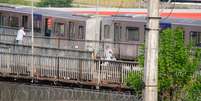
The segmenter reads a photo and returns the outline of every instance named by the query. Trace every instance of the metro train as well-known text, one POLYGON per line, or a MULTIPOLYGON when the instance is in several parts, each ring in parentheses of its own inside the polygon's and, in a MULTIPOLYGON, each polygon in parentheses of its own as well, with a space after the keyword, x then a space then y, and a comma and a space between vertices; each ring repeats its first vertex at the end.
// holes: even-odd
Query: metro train
MULTIPOLYGON (((146 20, 146 16, 138 14, 120 14, 105 16, 96 16, 88 14, 88 15, 61 10, 44 8, 34 8, 34 36, 55 37, 59 36, 63 38, 61 39, 83 41, 87 40, 91 40, 105 43, 100 50, 95 45, 91 44, 84 44, 88 47, 89 46, 93 48, 98 55, 96 55, 102 58, 103 54, 99 54, 100 52, 105 50, 108 45, 113 51, 114 55, 117 59, 126 60, 133 60, 138 56, 139 46, 142 42, 143 44, 145 39, 146 20)), ((162 17, 160 24, 161 29, 170 28, 183 27, 185 34, 185 42, 188 44, 190 40, 193 40, 194 45, 199 46, 201 45, 201 20, 193 19, 189 19, 169 17, 162 17)), ((0 26, 3 27, 7 26, 12 27, 18 27, 22 26, 26 29, 31 29, 31 8, 27 7, 15 7, 17 6, 10 7, 0 6, 0 26)))

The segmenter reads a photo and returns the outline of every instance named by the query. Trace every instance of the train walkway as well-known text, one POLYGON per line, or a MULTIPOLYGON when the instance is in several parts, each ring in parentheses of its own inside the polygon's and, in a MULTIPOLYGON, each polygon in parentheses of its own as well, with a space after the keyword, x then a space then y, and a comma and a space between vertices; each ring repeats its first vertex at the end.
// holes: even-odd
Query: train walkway
MULTIPOLYGON (((31 41, 31 36, 25 36, 23 44, 18 45, 13 42, 15 40, 16 34, 15 36, 17 30, 13 29, 1 29, 0 38, 0 77, 10 77, 20 79, 38 80, 57 81, 67 83, 87 85, 94 86, 103 87, 118 88, 128 88, 126 84, 126 80, 131 72, 140 74, 142 69, 138 67, 138 63, 135 62, 123 61, 118 60, 114 61, 103 60, 102 58, 98 58, 94 57, 94 51, 88 50, 88 45, 92 45, 100 49, 97 50, 104 50, 105 45, 111 44, 116 46, 116 48, 127 45, 134 45, 132 44, 117 43, 107 42, 89 41, 69 40, 59 40, 56 38, 51 38, 35 37, 34 50, 34 54, 32 54, 31 41)), ((137 50, 139 45, 136 45, 137 50)))

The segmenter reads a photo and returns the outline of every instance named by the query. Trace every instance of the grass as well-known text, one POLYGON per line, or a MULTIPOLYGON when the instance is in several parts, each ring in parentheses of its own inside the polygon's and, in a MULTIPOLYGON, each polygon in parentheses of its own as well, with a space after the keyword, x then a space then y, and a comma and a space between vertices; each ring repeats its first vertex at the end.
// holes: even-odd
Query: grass
MULTIPOLYGON (((127 8, 131 7, 135 7, 139 5, 139 1, 143 1, 141 0, 99 0, 99 5, 109 7, 127 7, 127 8)), ((97 0, 73 0, 74 3, 79 4, 94 5, 95 5, 97 0)))

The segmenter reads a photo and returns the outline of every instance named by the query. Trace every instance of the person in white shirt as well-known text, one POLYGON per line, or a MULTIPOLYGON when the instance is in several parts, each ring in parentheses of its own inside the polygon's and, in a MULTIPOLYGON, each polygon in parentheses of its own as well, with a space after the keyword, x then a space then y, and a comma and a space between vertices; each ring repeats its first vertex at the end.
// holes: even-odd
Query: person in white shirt
POLYGON ((21 44, 23 39, 23 36, 27 34, 24 32, 24 27, 22 27, 18 30, 16 40, 17 44, 21 44))
POLYGON ((108 45, 106 48, 105 57, 106 60, 116 60, 116 59, 113 54, 113 52, 111 48, 110 49, 108 45))

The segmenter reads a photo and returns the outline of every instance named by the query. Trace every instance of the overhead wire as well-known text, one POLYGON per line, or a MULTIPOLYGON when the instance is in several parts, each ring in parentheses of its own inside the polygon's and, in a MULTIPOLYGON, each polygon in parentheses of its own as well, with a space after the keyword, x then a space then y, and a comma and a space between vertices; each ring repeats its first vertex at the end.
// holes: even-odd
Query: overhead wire
MULTIPOLYGON (((121 0, 121 1, 118 7, 117 6, 117 10, 114 12, 116 12, 115 15, 118 15, 122 6, 123 2, 123 0, 121 0)), ((113 20, 115 20, 115 17, 112 17, 113 20)))
MULTIPOLYGON (((171 16, 175 8, 176 3, 175 2, 173 2, 173 7, 171 8, 171 10, 168 15, 160 20, 163 21, 167 19, 171 16)), ((164 8, 162 8, 162 10, 160 11, 160 13, 164 12, 164 9, 166 9, 167 6, 164 6, 164 8)), ((168 0, 167 4, 171 4, 172 0, 168 0)), ((174 1, 174 0, 173 0, 174 1)))
POLYGON ((123 4, 123 0, 121 0, 121 1, 117 9, 116 14, 118 14, 123 4))

